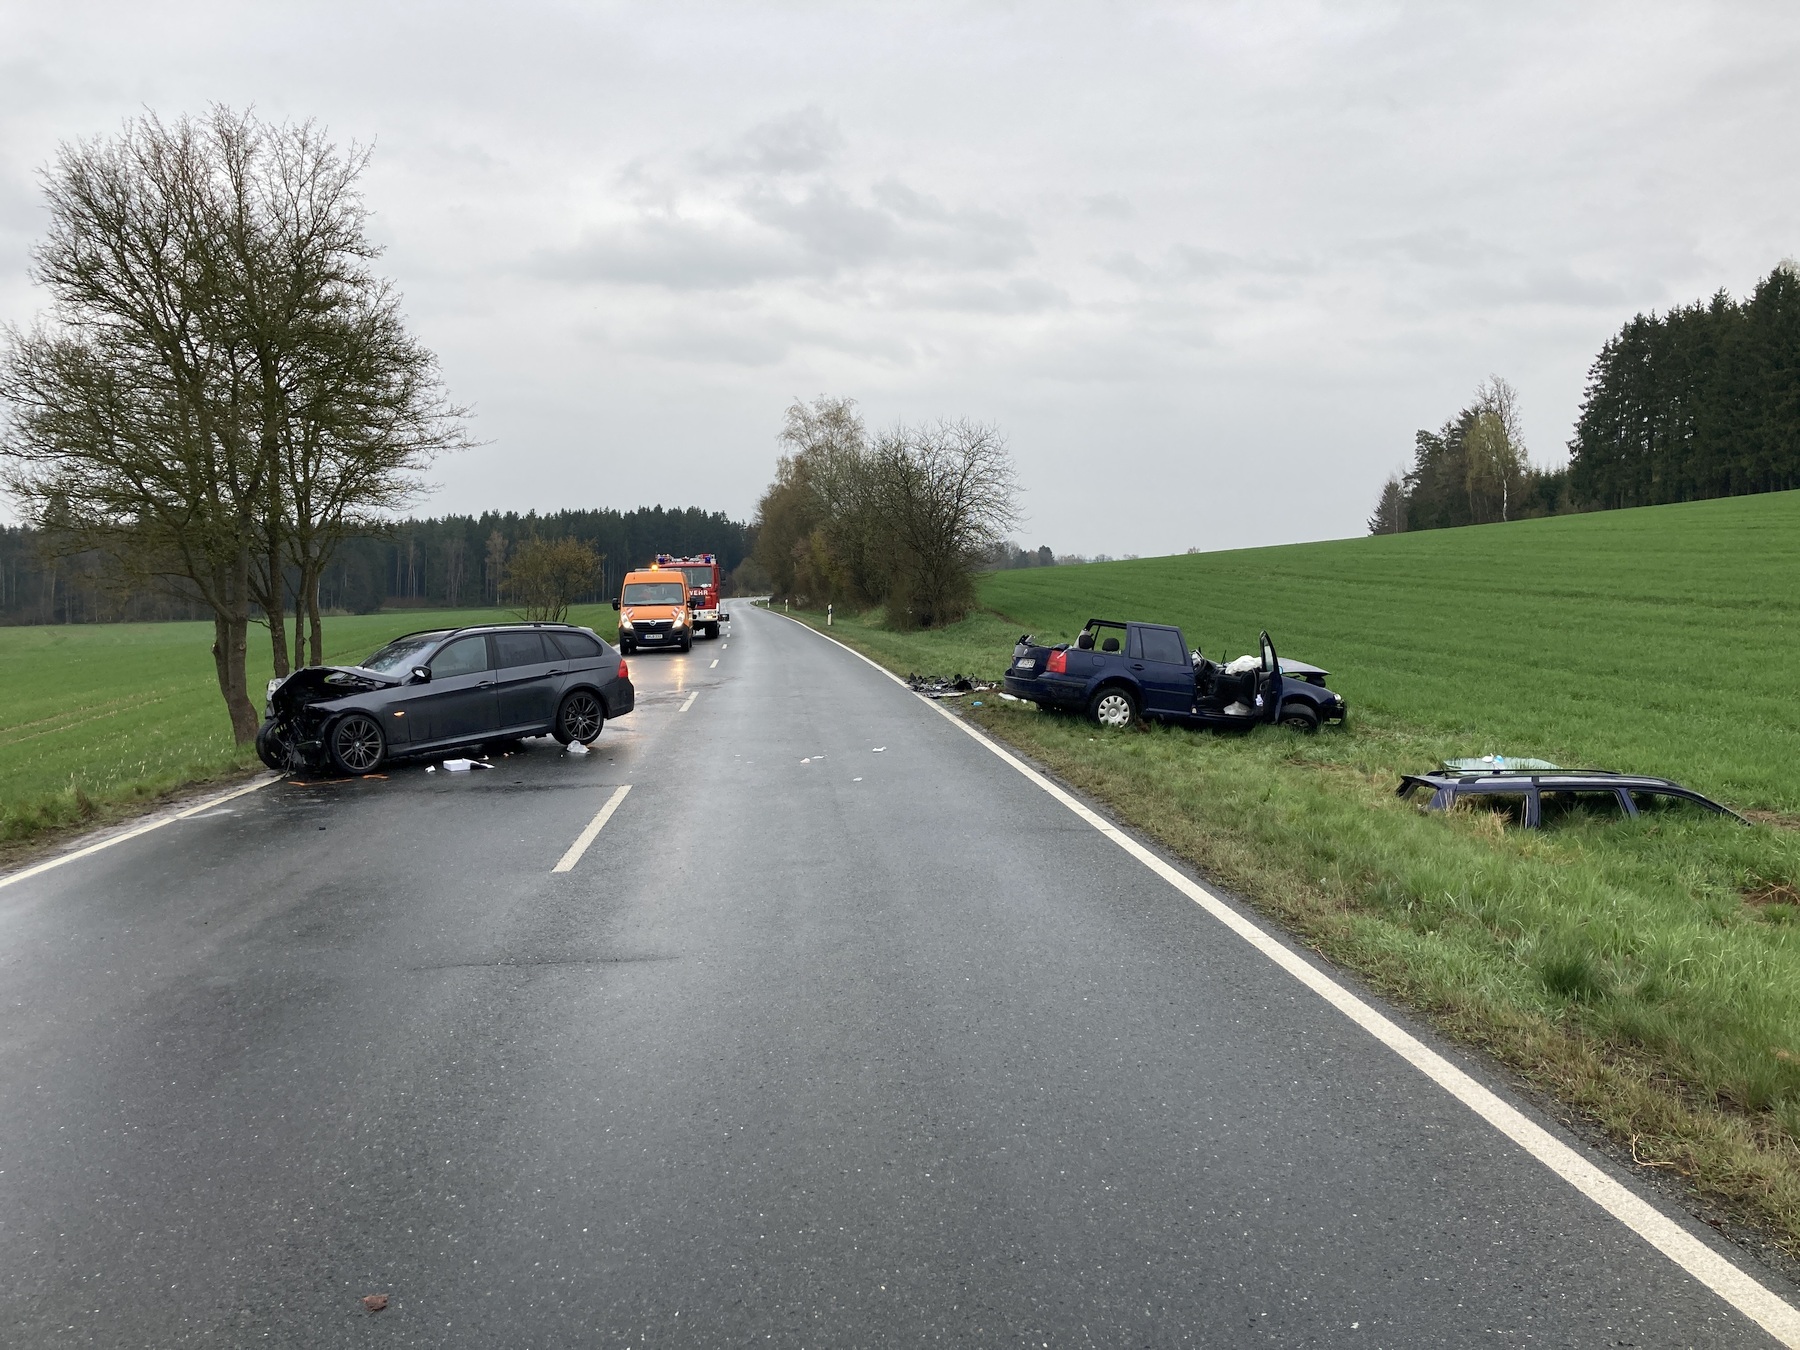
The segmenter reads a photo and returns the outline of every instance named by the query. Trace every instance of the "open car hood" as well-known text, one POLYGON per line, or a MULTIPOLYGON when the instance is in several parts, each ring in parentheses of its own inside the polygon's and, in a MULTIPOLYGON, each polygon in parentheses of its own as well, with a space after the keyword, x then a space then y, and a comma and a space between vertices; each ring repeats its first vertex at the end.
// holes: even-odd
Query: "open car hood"
POLYGON ((302 706, 347 697, 377 689, 397 687, 401 680, 356 666, 320 666, 303 668, 293 673, 270 691, 269 702, 277 716, 289 713, 302 706))

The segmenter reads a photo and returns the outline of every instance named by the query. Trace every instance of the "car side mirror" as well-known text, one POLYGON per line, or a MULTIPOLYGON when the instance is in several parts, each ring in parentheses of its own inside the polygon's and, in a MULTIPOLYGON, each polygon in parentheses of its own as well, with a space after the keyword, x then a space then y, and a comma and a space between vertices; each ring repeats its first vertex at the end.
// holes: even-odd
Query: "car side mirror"
POLYGON ((619 599, 615 598, 611 602, 613 610, 618 611, 621 609, 621 603, 619 599))
POLYGON ((431 670, 425 666, 413 667, 411 674, 413 682, 420 684, 429 683, 431 679, 431 670))

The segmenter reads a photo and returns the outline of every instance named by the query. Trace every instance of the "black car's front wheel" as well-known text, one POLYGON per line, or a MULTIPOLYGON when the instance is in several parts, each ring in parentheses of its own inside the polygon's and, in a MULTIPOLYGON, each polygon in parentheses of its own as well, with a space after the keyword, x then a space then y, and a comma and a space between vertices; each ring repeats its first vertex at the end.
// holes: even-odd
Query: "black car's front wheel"
POLYGON ((1129 691, 1119 686, 1109 686, 1097 691, 1089 705, 1089 716, 1099 725, 1114 729, 1122 729, 1131 726, 1137 715, 1136 703, 1129 691))
POLYGON ((334 765, 340 772, 353 775, 367 774, 378 768, 385 755, 385 736, 380 726, 372 717, 362 713, 350 713, 337 722, 329 737, 328 750, 334 765))
POLYGON ((565 697, 558 712, 553 735, 562 744, 578 742, 584 745, 590 744, 599 736, 604 724, 604 711, 598 698, 588 690, 575 690, 565 697))
POLYGON ((258 730, 255 740, 255 748, 258 756, 267 767, 279 773, 288 772, 292 767, 290 749, 274 723, 266 723, 258 730))
POLYGON ((1294 731, 1304 734, 1317 733, 1321 722, 1316 713, 1310 708, 1303 705, 1290 705, 1282 709, 1279 720, 1281 725, 1294 731))

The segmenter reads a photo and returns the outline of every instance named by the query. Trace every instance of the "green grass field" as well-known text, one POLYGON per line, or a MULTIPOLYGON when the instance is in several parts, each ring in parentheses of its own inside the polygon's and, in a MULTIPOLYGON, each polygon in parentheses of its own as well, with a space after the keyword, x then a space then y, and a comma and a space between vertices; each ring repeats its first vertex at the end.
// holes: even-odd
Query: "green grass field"
POLYGON ((1242 737, 1166 730, 1120 734, 987 698, 968 713, 1349 966, 1602 1125, 1640 1157, 1683 1171, 1718 1202, 1800 1247, 1800 757, 1800 703, 1793 674, 1800 646, 1800 494, 1791 493, 1420 534, 998 574, 983 581, 984 612, 949 630, 904 635, 851 615, 832 630, 898 671, 1000 675, 1021 631, 1064 640, 1090 616, 1174 621, 1215 657, 1249 653, 1266 627, 1283 653, 1326 667, 1352 707, 1350 727, 1307 738, 1273 727, 1242 737), (1577 819, 1541 832, 1519 832, 1484 814, 1428 815, 1392 796, 1400 773, 1451 755, 1497 752, 1671 775, 1761 817, 1756 827, 1685 812, 1656 820, 1577 819))
MULTIPOLYGON (((234 746, 212 666, 210 623, 0 627, 0 847, 34 839, 49 830, 113 818, 179 787, 227 777, 257 765, 252 749, 234 746)), ((452 612, 410 611, 330 618, 325 621, 326 659, 331 662, 360 659, 397 634, 430 627, 513 618, 506 610, 466 610, 452 612)), ((252 689, 260 690, 272 671, 266 631, 252 628, 249 666, 252 689)), ((583 606, 570 617, 612 639, 616 619, 609 606, 583 606)))

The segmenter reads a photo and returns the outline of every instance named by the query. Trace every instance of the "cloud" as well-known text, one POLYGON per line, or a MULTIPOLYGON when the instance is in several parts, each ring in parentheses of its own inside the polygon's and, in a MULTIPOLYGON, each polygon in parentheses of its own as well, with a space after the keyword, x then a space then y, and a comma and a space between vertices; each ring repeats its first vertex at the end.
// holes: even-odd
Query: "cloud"
POLYGON ((1100 267, 1145 287, 1183 286, 1191 283, 1233 279, 1241 281, 1262 283, 1271 278, 1289 278, 1309 275, 1319 271, 1319 263, 1296 255, 1238 253, 1212 247, 1178 243, 1166 248, 1158 258, 1146 259, 1129 250, 1105 254, 1098 260, 1100 267))
POLYGON ((809 106, 752 128, 724 149, 699 150, 692 159, 702 169, 717 173, 746 173, 774 176, 815 172, 829 165, 844 147, 844 139, 835 122, 816 106, 809 106))
POLYGON ((40 195, 28 187, 25 182, 6 177, 0 177, 0 233, 37 234, 49 220, 40 195))
POLYGON ((674 291, 728 291, 804 275, 821 275, 820 262, 775 232, 754 228, 739 220, 647 214, 631 221, 590 231, 574 247, 538 250, 529 261, 527 272, 545 279, 578 283, 604 282, 658 287, 674 291))
POLYGON ((1040 278, 1018 277, 995 283, 972 280, 955 280, 936 285, 905 288, 894 294, 894 303, 914 308, 972 315, 1026 315, 1069 309, 1073 303, 1069 293, 1062 287, 1040 278))
MULTIPOLYGON (((797 180, 789 173, 757 174, 727 193, 671 177, 637 162, 620 176, 638 203, 634 215, 590 228, 574 246, 536 250, 525 270, 547 279, 652 286, 678 291, 730 291, 799 278, 825 281, 913 267, 935 274, 1004 273, 1033 253, 1030 232, 1022 220, 986 206, 955 206, 889 175, 859 193, 824 173, 797 180)), ((799 132, 783 140, 766 126, 746 137, 760 146, 786 146, 779 164, 811 163, 800 150, 818 143, 816 110, 807 111, 799 132)), ((1046 303, 1047 291, 987 284, 993 306, 1046 303)))
POLYGON ((1510 256, 1509 251, 1487 241, 1476 238, 1467 227, 1459 224, 1447 224, 1398 234, 1348 241, 1341 250, 1346 257, 1369 259, 1396 259, 1424 266, 1447 268, 1468 268, 1510 256))

